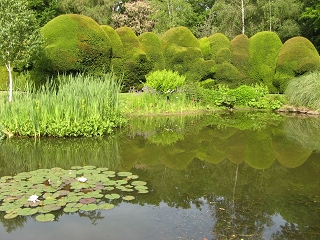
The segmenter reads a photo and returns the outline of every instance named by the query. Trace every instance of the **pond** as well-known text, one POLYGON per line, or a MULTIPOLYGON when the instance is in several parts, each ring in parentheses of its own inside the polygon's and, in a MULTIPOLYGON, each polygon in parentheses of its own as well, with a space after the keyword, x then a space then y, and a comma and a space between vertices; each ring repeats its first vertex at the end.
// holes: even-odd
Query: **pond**
MULTIPOLYGON (((320 239, 320 117, 307 117, 283 116, 275 113, 255 112, 228 112, 226 113, 196 116, 170 116, 135 118, 129 120, 128 127, 115 132, 112 136, 97 138, 59 139, 55 138, 29 139, 13 139, 0 141, 0 176, 17 176, 24 172, 34 173, 42 169, 71 169, 75 166, 93 166, 117 172, 130 172, 146 183, 148 190, 143 194, 136 194, 134 200, 126 201, 120 198, 107 200, 115 206, 108 210, 95 210, 66 212, 62 209, 53 212, 55 220, 43 223, 36 221, 37 214, 9 219, 5 219, 6 211, 0 211, 0 239, 10 240, 55 239, 133 239, 202 239, 320 239)), ((4 200, 0 200, 2 205, 6 204, 4 200)))

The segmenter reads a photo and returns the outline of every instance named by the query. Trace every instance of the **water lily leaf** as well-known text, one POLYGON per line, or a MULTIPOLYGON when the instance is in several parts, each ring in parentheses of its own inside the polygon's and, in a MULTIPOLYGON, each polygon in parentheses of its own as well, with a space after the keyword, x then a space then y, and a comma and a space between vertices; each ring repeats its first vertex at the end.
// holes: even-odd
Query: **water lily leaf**
POLYGON ((107 198, 111 200, 112 199, 117 199, 121 197, 119 196, 121 195, 117 194, 113 193, 115 194, 107 194, 106 193, 105 198, 107 198))
POLYGON ((17 212, 17 214, 23 216, 27 216, 32 215, 38 212, 39 211, 35 208, 21 208, 23 209, 19 209, 17 212))
POLYGON ((131 175, 126 178, 133 179, 138 179, 140 177, 137 175, 131 175))
POLYGON ((94 198, 83 198, 78 201, 83 204, 88 204, 96 202, 96 199, 94 198))
POLYGON ((134 181, 130 184, 134 186, 142 185, 146 185, 147 183, 143 181, 134 181))
POLYGON ((98 208, 96 204, 84 204, 80 209, 80 210, 87 211, 93 211, 98 209, 96 208, 98 208))
POLYGON ((51 212, 53 211, 57 211, 57 210, 61 209, 61 206, 60 206, 56 204, 48 204, 50 205, 46 205, 42 207, 44 211, 45 210, 46 211, 47 210, 51 212))
POLYGON ((139 185, 134 187, 135 189, 140 191, 141 190, 146 190, 149 188, 147 186, 139 185))
POLYGON ((11 213, 6 213, 8 214, 4 215, 4 219, 12 219, 18 216, 18 214, 13 212, 9 212, 11 213))
POLYGON ((41 214, 37 216, 36 215, 36 220, 39 222, 46 222, 53 221, 55 217, 53 214, 41 214))
POLYGON ((73 208, 65 207, 63 210, 64 212, 69 213, 77 212, 79 209, 80 208, 73 208))
POLYGON ((102 203, 104 204, 101 204, 97 206, 99 208, 97 209, 105 210, 109 210, 113 208, 114 208, 114 204, 106 203, 102 203))
POLYGON ((147 190, 139 190, 138 193, 142 193, 142 194, 150 192, 147 190))
POLYGON ((127 177, 133 174, 130 172, 118 172, 117 175, 123 177, 127 177))
POLYGON ((128 195, 121 198, 124 200, 129 201, 136 199, 134 198, 136 197, 128 195))

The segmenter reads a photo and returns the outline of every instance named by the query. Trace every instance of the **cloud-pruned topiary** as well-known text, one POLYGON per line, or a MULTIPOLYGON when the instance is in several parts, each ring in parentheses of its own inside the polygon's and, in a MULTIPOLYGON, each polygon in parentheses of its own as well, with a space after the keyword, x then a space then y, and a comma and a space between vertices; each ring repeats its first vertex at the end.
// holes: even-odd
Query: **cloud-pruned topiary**
POLYGON ((284 91, 288 83, 288 81, 294 77, 304 74, 304 73, 316 70, 320 70, 320 58, 318 53, 316 49, 312 43, 307 39, 303 37, 293 37, 285 42, 281 48, 279 53, 276 70, 275 83, 279 88, 282 93, 284 91))
POLYGON ((164 58, 162 50, 160 38, 154 33, 150 32, 146 32, 138 36, 139 42, 140 40, 141 47, 145 52, 147 56, 153 64, 154 66, 153 70, 160 70, 164 69, 165 65, 164 58))
POLYGON ((245 76, 247 81, 248 81, 248 71, 249 51, 249 38, 244 34, 240 34, 235 37, 235 38, 231 40, 231 48, 230 46, 231 52, 231 63, 245 76))
POLYGON ((142 49, 138 38, 130 27, 121 27, 114 30, 119 36, 123 44, 123 51, 121 57, 123 61, 123 77, 124 91, 126 91, 133 87, 138 89, 141 83, 141 82, 145 82, 145 75, 150 72, 153 68, 153 64, 147 56, 146 52, 142 49))
POLYGON ((41 30, 41 34, 43 35, 45 47, 40 60, 37 64, 39 69, 51 73, 63 72, 70 73, 78 72, 99 73, 109 70, 112 50, 111 43, 109 37, 102 29, 99 24, 92 19, 83 15, 71 14, 65 14, 57 17, 48 22, 41 30))
POLYGON ((179 72, 182 75, 186 76, 187 81, 198 81, 210 76, 214 63, 212 60, 206 61, 204 60, 202 52, 200 48, 200 44, 198 40, 187 27, 176 27, 170 29, 162 35, 161 40, 162 47, 165 60, 165 68, 168 69, 179 72))
POLYGON ((249 74, 251 79, 256 83, 262 83, 268 86, 270 92, 277 92, 277 90, 273 84, 278 55, 281 47, 282 47, 282 43, 280 39, 276 33, 267 31, 263 31, 265 32, 260 32, 256 34, 249 39, 249 61, 248 59, 249 67, 249 74))

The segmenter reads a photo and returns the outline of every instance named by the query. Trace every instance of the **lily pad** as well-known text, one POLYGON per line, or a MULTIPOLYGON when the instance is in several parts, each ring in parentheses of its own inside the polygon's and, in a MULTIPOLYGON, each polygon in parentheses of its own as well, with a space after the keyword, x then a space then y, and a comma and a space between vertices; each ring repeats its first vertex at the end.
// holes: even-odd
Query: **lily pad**
POLYGON ((83 204, 88 204, 96 202, 96 199, 94 198, 83 198, 78 201, 83 204))
POLYGON ((113 193, 115 194, 106 194, 105 197, 111 200, 113 199, 117 199, 121 197, 119 196, 121 195, 117 194, 113 193))
POLYGON ((22 208, 18 210, 17 213, 18 215, 23 216, 27 216, 36 214, 38 211, 36 208, 22 208))
POLYGON ((50 214, 41 214, 37 216, 36 215, 36 220, 39 222, 46 222, 53 221, 55 217, 54 215, 49 213, 50 214))
POLYGON ((136 199, 134 198, 136 197, 129 195, 128 195, 121 198, 124 200, 129 201, 136 199))
POLYGON ((131 184, 131 185, 136 186, 141 185, 139 186, 143 185, 146 185, 147 183, 143 181, 133 181, 131 184))
POLYGON ((4 219, 12 219, 17 217, 19 215, 17 213, 11 212, 9 214, 8 212, 5 216, 4 214, 4 219))
POLYGON ((87 211, 93 211, 98 209, 96 208, 98 208, 96 204, 84 204, 80 209, 80 210, 87 211))
POLYGON ((99 205, 98 204, 98 209, 105 210, 109 210, 115 207, 113 206, 115 205, 108 203, 104 203, 99 205))

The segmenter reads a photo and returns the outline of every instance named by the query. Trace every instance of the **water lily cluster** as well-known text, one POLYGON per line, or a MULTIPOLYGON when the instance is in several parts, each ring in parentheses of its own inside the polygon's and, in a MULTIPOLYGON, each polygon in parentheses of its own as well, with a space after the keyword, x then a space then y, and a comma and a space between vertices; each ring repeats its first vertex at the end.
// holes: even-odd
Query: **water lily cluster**
POLYGON ((26 216, 35 215, 36 220, 42 222, 53 221, 55 218, 54 211, 63 211, 67 213, 81 211, 107 210, 113 208, 115 199, 130 201, 135 199, 138 194, 144 193, 148 193, 147 183, 143 181, 137 180, 138 176, 134 175, 130 172, 118 172, 112 171, 107 168, 97 168, 94 166, 74 166, 69 171, 61 168, 41 169, 29 172, 23 172, 13 176, 4 176, 0 178, 0 211, 6 211, 5 219, 11 219, 20 216, 26 216))

